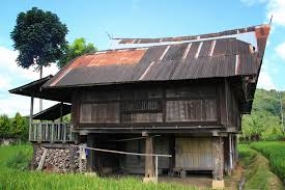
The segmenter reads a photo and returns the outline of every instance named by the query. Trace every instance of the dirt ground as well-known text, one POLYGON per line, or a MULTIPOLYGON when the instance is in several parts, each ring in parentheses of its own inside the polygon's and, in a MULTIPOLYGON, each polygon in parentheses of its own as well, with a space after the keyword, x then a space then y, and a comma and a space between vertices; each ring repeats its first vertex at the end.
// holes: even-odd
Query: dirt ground
MULTIPOLYGON (((195 186, 201 188, 201 190, 204 189, 211 189, 212 183, 212 176, 210 175, 195 175, 189 174, 191 175, 186 175, 188 176, 184 178, 174 177, 159 177, 159 182, 171 183, 187 185, 188 186, 195 186)), ((234 190, 238 189, 238 185, 243 175, 244 171, 243 167, 239 164, 238 163, 235 169, 232 173, 231 176, 225 176, 224 181, 225 179, 225 190, 234 190)))

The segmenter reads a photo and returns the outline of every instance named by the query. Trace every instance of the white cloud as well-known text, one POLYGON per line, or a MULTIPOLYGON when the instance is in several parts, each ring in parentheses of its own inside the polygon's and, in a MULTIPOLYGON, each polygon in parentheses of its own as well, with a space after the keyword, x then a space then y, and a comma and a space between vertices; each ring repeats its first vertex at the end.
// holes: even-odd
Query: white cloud
POLYGON ((267 72, 263 70, 261 70, 259 77, 257 86, 259 87, 257 88, 262 88, 267 90, 276 89, 276 87, 272 80, 272 79, 268 72, 267 72))
POLYGON ((252 5, 266 2, 268 0, 241 0, 241 2, 248 6, 252 6, 252 5))
POLYGON ((266 4, 266 14, 265 14, 267 21, 271 18, 272 14, 273 16, 273 24, 276 25, 285 27, 285 1, 283 0, 241 0, 241 2, 248 6, 252 6, 256 4, 266 4))
POLYGON ((270 18, 273 14, 273 24, 279 25, 284 27, 285 25, 285 1, 283 0, 269 0, 267 4, 267 19, 271 19, 270 18))
POLYGON ((9 77, 3 75, 2 77, 0 74, 0 88, 1 86, 0 91, 4 91, 10 89, 11 87, 11 82, 9 77))
MULTIPOLYGON (((8 90, 25 84, 35 80, 39 79, 39 73, 35 72, 35 68, 25 69, 18 66, 15 60, 18 54, 17 52, 0 46, 0 106, 0 114, 7 114, 12 117, 16 112, 20 112, 23 115, 28 115, 30 107, 30 98, 9 94, 8 90)), ((54 63, 52 66, 43 69, 43 76, 47 76, 51 74, 54 75, 59 70, 54 63)), ((47 103, 47 101, 44 101, 44 109, 55 103, 47 103)), ((37 101, 35 101, 35 113, 39 111, 37 101)))
MULTIPOLYGON (((35 67, 32 67, 28 69, 24 69, 18 66, 15 60, 16 60, 18 53, 17 51, 13 51, 4 47, 1 47, 0 45, 0 56, 1 54, 0 61, 0 75, 4 74, 8 75, 17 76, 18 79, 21 78, 25 80, 31 80, 29 81, 35 80, 39 78, 39 73, 37 72, 35 72, 35 67)), ((51 74, 55 74, 58 70, 58 69, 55 64, 53 64, 49 67, 44 68, 43 72, 43 76, 47 76, 51 74)))
POLYGON ((285 40, 284 42, 278 45, 275 50, 278 56, 284 60, 285 60, 285 40))

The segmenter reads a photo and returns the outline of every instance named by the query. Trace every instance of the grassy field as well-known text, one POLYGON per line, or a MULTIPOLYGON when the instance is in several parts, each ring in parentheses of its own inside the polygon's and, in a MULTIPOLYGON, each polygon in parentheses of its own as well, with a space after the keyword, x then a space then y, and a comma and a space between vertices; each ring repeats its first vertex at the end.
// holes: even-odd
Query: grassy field
POLYGON ((132 177, 128 177, 120 179, 104 178, 94 177, 77 174, 54 174, 41 172, 37 172, 25 171, 24 169, 27 165, 26 161, 31 155, 32 151, 30 145, 21 145, 23 146, 18 146, 0 147, 0 190, 14 190, 23 189, 27 190, 31 189, 36 190, 51 190, 49 189, 56 190, 56 189, 63 190, 68 190, 75 189, 82 190, 86 189, 107 190, 114 190, 118 189, 129 190, 152 190, 156 189, 169 190, 184 189, 193 190, 199 188, 194 188, 183 186, 168 184, 161 183, 157 185, 153 184, 143 184, 139 178, 132 177))
POLYGON ((258 142, 252 143, 251 142, 250 147, 257 151, 262 153, 270 162, 270 166, 273 172, 277 174, 284 183, 285 183, 285 142, 269 142, 263 141, 265 142, 258 142))
MULTIPOLYGON (((81 174, 56 174, 40 172, 33 172, 25 170, 28 165, 28 160, 31 158, 32 150, 30 145, 21 145, 16 146, 0 147, 0 190, 33 189, 56 189, 64 190, 67 189, 108 189, 140 190, 144 189, 148 190, 159 189, 171 190, 186 189, 198 189, 200 188, 182 186, 178 185, 161 183, 157 185, 153 184, 144 184, 141 182, 141 178, 131 177, 126 177, 118 179, 112 178, 104 178, 80 175, 81 174)), ((239 145, 239 152, 242 162, 246 169, 245 172, 246 181, 245 185, 245 189, 284 189, 281 181, 274 173, 278 174, 281 179, 284 179, 285 173, 285 142, 257 142, 255 143, 239 145)))
POLYGON ((273 190, 280 190, 284 189, 283 185, 281 181, 276 174, 274 174, 271 170, 269 161, 260 153, 255 150, 254 150, 248 145, 239 145, 239 154, 241 162, 245 169, 245 183, 244 188, 247 189, 252 189, 273 190))

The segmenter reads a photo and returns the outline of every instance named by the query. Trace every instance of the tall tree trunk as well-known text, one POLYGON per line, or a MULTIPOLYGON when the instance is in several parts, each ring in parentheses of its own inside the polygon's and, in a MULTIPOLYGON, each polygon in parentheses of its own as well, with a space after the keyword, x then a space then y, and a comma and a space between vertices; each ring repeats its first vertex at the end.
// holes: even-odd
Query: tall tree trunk
MULTIPOLYGON (((39 99, 39 111, 42 111, 43 109, 43 104, 42 99, 39 99)), ((43 66, 41 65, 39 66, 40 72, 40 79, 44 78, 43 77, 43 66)))

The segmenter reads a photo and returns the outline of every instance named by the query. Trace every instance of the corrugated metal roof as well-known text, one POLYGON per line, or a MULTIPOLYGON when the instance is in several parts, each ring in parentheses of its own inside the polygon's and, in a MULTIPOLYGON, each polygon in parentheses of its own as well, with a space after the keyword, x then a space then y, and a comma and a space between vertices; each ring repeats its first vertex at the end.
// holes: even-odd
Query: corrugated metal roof
POLYGON ((40 120, 55 120, 70 113, 71 113, 71 105, 67 104, 63 104, 59 103, 38 113, 33 115, 33 119, 40 120))
POLYGON ((178 80, 220 77, 245 76, 253 75, 258 76, 261 61, 270 27, 266 25, 246 28, 196 36, 191 36, 171 38, 149 39, 119 39, 125 43, 147 43, 169 41, 174 41, 195 39, 195 41, 159 45, 141 48, 132 48, 102 51, 97 53, 84 55, 75 59, 43 86, 46 87, 57 87, 104 84, 133 82, 144 81, 157 81, 178 80), (226 36, 245 32, 255 32, 258 47, 254 47, 250 44, 235 38, 226 36), (217 36, 221 38, 212 38, 217 36))
POLYGON ((250 51, 251 45, 234 38, 229 38, 225 39, 219 39, 204 41, 150 47, 141 49, 131 48, 133 49, 111 50, 82 56, 73 61, 72 63, 60 72, 50 81, 45 86, 53 87, 95 84, 132 82, 141 81, 160 81, 169 80, 192 79, 218 77, 226 77, 240 75, 248 75, 257 74, 258 68, 255 62, 256 59, 255 54, 250 51))

